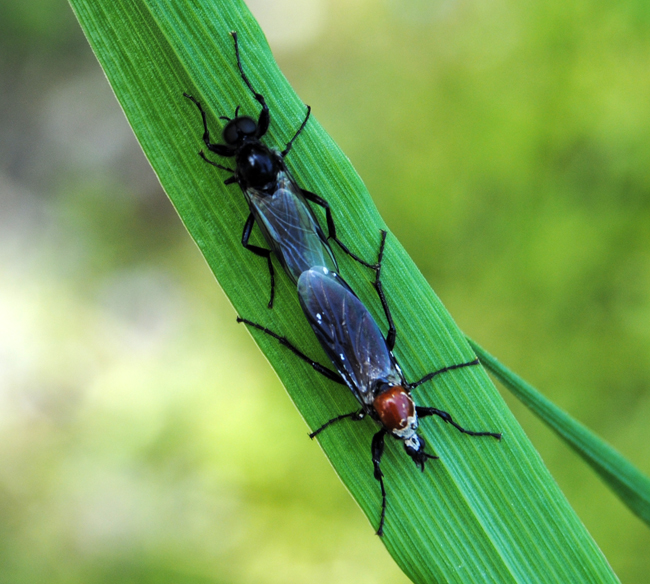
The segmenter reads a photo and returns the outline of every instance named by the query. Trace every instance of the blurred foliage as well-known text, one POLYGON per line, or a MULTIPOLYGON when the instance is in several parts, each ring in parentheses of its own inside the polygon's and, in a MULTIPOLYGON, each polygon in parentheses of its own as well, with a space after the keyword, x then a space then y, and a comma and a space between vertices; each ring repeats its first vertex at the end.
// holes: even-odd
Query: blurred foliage
MULTIPOLYGON (((149 170, 67 5, 56 0, 4 1, 0 7, 0 194, 3 210, 0 227, 0 582, 396 582, 402 577, 336 479, 277 381, 235 318, 149 170)), ((649 472, 650 415, 650 86, 650 9, 643 1, 518 4, 516 2, 324 1, 316 4, 323 20, 300 45, 278 45, 277 59, 296 89, 356 165, 386 219, 466 333, 627 455, 642 470, 649 472)), ((513 401, 512 406, 566 494, 624 583, 647 581, 649 532, 564 445, 513 401)))

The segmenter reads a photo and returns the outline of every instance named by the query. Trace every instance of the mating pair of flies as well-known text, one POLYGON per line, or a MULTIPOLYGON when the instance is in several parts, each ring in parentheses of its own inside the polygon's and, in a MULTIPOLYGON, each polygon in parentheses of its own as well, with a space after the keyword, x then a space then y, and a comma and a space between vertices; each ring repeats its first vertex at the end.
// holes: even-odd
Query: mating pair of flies
POLYGON ((411 395, 413 389, 441 374, 457 369, 480 364, 478 359, 465 363, 451 365, 429 373, 416 382, 407 381, 393 353, 396 340, 396 330, 381 282, 381 270, 386 234, 383 230, 377 264, 367 263, 356 255, 338 238, 329 204, 319 196, 299 187, 287 169, 284 159, 309 120, 310 108, 299 128, 282 151, 269 148, 260 141, 270 126, 270 113, 264 97, 255 91, 242 66, 237 34, 232 31, 236 60, 241 78, 262 108, 257 120, 240 114, 238 106, 232 119, 222 116, 226 123, 222 133, 223 144, 211 143, 205 111, 194 97, 184 94, 200 111, 204 127, 203 140, 208 150, 222 157, 234 159, 234 169, 212 161, 203 152, 199 153, 206 162, 231 174, 224 184, 238 184, 251 210, 243 229, 242 245, 255 254, 267 259, 271 282, 270 309, 274 298, 274 271, 271 257, 273 253, 296 286, 302 309, 318 340, 334 366, 336 372, 312 360, 284 337, 261 325, 242 318, 238 320, 271 336, 325 377, 349 388, 360 404, 361 409, 332 418, 309 435, 313 438, 328 427, 345 419, 359 421, 369 417, 379 425, 370 445, 375 478, 380 484, 382 499, 381 512, 377 535, 383 535, 386 510, 386 492, 380 464, 387 434, 402 442, 407 454, 423 472, 426 460, 439 458, 426 452, 425 440, 417 433, 420 418, 437 416, 463 433, 472 436, 489 436, 500 439, 501 433, 469 431, 456 423, 448 412, 432 407, 416 406, 411 395), (384 336, 372 315, 338 273, 338 264, 329 243, 330 239, 336 242, 344 252, 363 265, 375 271, 374 285, 381 301, 388 324, 388 333, 384 336), (254 224, 258 225, 270 249, 252 245, 249 240, 254 224), (325 209, 328 233, 326 237, 309 202, 325 209))

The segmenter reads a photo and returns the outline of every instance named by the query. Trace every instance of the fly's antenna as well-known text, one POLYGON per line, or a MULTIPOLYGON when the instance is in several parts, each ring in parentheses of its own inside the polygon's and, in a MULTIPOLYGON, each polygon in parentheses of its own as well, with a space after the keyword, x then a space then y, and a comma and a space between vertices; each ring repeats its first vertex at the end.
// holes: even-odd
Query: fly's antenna
POLYGON ((219 119, 227 121, 232 121, 232 119, 235 119, 238 117, 238 114, 241 106, 238 105, 235 110, 234 114, 234 118, 230 118, 226 116, 219 116, 219 119))

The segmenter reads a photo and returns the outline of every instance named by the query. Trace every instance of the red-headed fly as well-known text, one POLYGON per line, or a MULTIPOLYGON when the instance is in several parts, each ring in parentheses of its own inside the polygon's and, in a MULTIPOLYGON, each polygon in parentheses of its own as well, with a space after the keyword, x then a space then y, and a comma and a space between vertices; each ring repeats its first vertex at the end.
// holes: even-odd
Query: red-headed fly
POLYGON ((385 338, 371 314, 346 283, 334 272, 325 267, 313 267, 301 274, 298 280, 298 295, 304 312, 321 345, 336 369, 336 373, 309 358, 285 338, 253 322, 238 317, 238 322, 243 322, 272 336, 323 375, 348 387, 361 405, 361 409, 332 419, 309 435, 313 438, 332 424, 347 418, 358 421, 370 416, 380 427, 372 439, 371 450, 375 479, 379 481, 382 495, 381 513, 377 535, 383 535, 386 509, 386 493, 380 464, 384 448, 385 435, 390 435, 401 442, 407 454, 423 472, 426 460, 438 458, 426 452, 426 443, 418 433, 419 419, 436 415, 463 433, 472 436, 490 436, 500 440, 501 433, 469 431, 456 423, 448 412, 431 407, 416 406, 411 395, 412 390, 440 374, 464 367, 478 365, 478 359, 465 363, 448 366, 428 374, 418 381, 408 383, 393 353, 397 333, 384 296, 380 278, 381 266, 386 233, 383 232, 375 285, 380 296, 389 324, 389 332, 385 338))

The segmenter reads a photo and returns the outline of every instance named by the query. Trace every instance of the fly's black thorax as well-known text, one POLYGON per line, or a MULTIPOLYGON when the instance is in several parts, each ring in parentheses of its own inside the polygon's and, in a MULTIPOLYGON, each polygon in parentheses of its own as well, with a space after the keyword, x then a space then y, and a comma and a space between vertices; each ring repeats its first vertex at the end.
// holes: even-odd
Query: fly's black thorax
POLYGON ((265 193, 272 195, 275 190, 275 185, 278 174, 283 168, 281 161, 276 153, 257 141, 246 143, 239 148, 236 155, 236 164, 238 181, 243 189, 252 188, 265 193))

